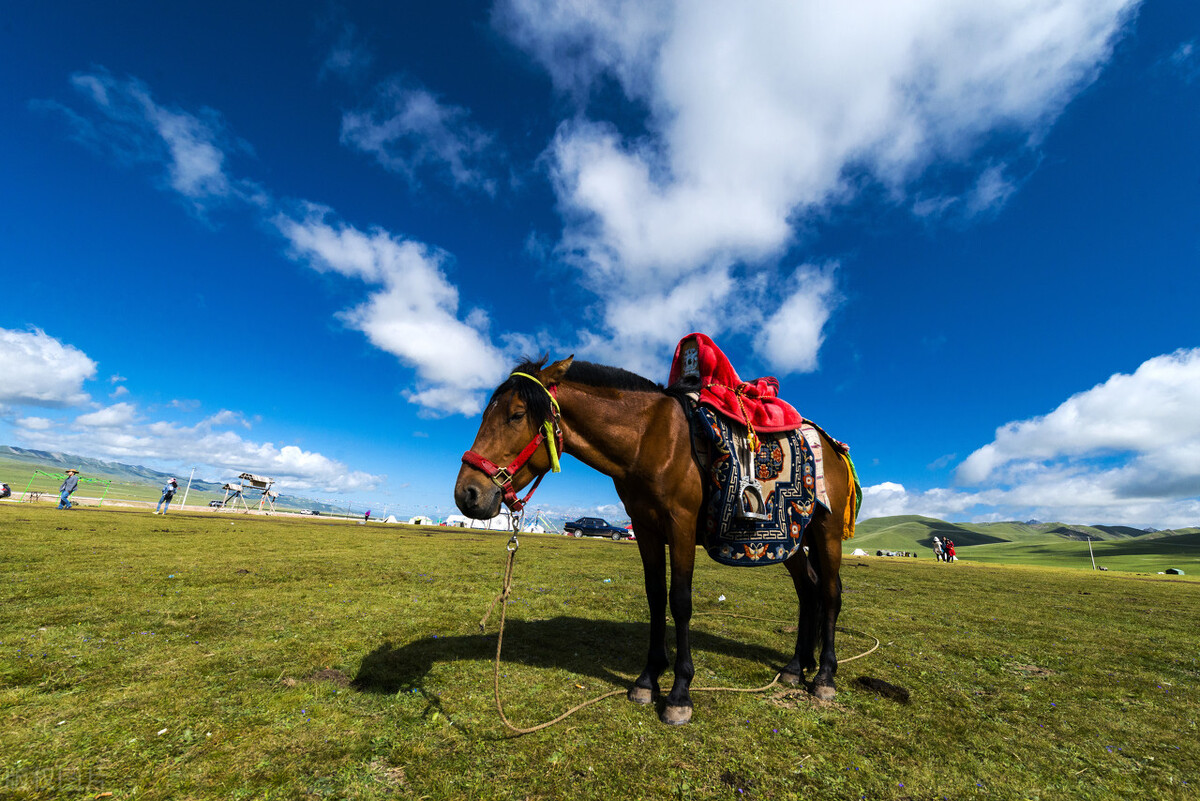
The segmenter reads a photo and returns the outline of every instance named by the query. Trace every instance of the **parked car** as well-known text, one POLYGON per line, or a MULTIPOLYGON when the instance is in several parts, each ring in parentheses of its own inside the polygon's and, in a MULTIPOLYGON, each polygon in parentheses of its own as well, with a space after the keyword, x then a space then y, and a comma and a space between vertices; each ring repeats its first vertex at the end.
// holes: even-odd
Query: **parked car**
POLYGON ((309 515, 318 516, 321 514, 320 511, 316 510, 303 509, 299 511, 299 515, 309 515))
POLYGON ((224 506, 224 501, 219 499, 214 499, 209 502, 209 506, 212 507, 220 508, 224 506))
POLYGON ((610 538, 614 541, 627 538, 633 539, 631 531, 611 525, 605 519, 590 517, 582 517, 577 520, 564 523, 564 533, 578 538, 585 535, 610 538))
POLYGON ((0 483, 0 498, 6 498, 11 496, 11 489, 7 483, 0 483))

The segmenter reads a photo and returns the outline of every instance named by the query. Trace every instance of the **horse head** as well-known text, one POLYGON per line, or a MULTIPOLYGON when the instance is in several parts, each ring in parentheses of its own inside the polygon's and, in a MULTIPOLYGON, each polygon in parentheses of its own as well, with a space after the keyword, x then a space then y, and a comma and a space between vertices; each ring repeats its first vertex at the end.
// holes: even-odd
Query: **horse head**
POLYGON ((519 512, 532 493, 519 500, 515 493, 532 482, 536 483, 549 471, 558 469, 557 460, 562 444, 556 395, 557 387, 571 365, 573 356, 547 366, 545 357, 536 363, 528 361, 517 367, 495 391, 483 413, 480 427, 471 449, 464 454, 454 493, 456 504, 463 514, 476 519, 490 519, 498 514, 502 503, 519 512))

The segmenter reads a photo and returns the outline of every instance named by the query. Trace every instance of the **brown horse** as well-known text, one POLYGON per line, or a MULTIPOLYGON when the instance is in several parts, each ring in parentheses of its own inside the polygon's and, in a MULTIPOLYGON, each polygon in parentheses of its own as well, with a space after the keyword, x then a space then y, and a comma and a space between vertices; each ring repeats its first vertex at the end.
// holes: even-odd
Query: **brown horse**
MULTIPOLYGON (((645 667, 627 696, 633 703, 650 704, 659 691, 658 679, 668 665, 665 612, 668 600, 676 628, 674 679, 661 720, 675 725, 689 722, 693 708, 688 689, 694 674, 689 642, 692 580, 703 494, 701 472, 693 455, 688 422, 681 402, 661 386, 624 370, 567 359, 545 366, 546 359, 522 364, 496 390, 484 412, 480 429, 459 473, 455 488, 456 505, 466 516, 488 520, 499 512, 502 502, 521 508, 514 492, 539 479, 556 464, 556 447, 611 478, 631 520, 643 565, 651 628, 650 645, 645 667), (665 579, 666 554, 670 561, 671 577, 669 595, 665 579)), ((829 699, 835 694, 835 627, 841 604, 840 569, 845 511, 854 493, 849 469, 841 457, 825 459, 829 511, 818 504, 803 536, 804 545, 786 563, 801 605, 794 657, 781 672, 781 680, 797 686, 806 670, 817 669, 810 689, 818 698, 829 699), (821 645, 819 665, 813 655, 819 638, 821 645)), ((822 447, 831 458, 836 446, 822 433, 822 447)))

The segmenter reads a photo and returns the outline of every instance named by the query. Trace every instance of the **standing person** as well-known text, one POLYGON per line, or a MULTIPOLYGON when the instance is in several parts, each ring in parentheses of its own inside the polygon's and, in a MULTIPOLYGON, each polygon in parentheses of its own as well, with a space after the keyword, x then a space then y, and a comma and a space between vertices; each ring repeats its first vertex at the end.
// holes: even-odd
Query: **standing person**
POLYGON ((59 509, 71 509, 72 505, 70 499, 70 495, 77 489, 78 483, 78 475, 79 471, 74 469, 68 469, 66 472, 66 477, 60 488, 60 502, 58 506, 59 509))
POLYGON ((946 561, 949 562, 956 561, 956 552, 953 541, 947 539, 946 544, 946 561))
POLYGON ((170 477, 162 489, 162 495, 156 507, 155 514, 166 514, 169 508, 170 503, 178 487, 178 482, 174 477, 170 477), (162 511, 159 510, 161 506, 162 511))
POLYGON ((371 514, 371 510, 367 510, 364 516, 364 521, 369 521, 370 516, 371 514))
POLYGON ((938 537, 934 535, 933 540, 933 547, 935 558, 939 561, 943 561, 944 552, 942 543, 938 537))

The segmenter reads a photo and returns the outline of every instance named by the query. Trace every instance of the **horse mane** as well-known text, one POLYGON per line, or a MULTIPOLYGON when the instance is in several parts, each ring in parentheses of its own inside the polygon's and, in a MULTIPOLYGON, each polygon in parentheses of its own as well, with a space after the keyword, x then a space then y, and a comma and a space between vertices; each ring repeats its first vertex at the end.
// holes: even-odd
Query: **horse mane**
MULTIPOLYGON (((663 386, 625 369, 581 361, 573 361, 564 378, 593 387, 643 392, 665 392, 663 386)), ((499 396, 509 391, 515 391, 524 403, 529 414, 536 420, 543 421, 551 417, 550 395, 532 381, 512 374, 496 389, 489 400, 489 405, 499 396)), ((547 354, 536 361, 527 357, 513 369, 513 373, 523 373, 535 377, 545 366, 549 358, 547 354)))
POLYGON ((585 361, 573 361, 564 378, 595 387, 632 391, 661 393, 665 390, 661 385, 625 369, 597 364, 585 361))

